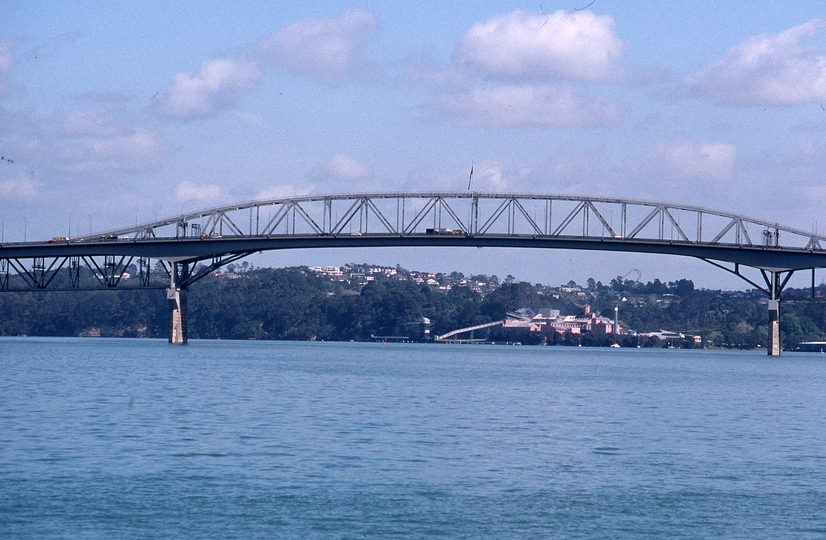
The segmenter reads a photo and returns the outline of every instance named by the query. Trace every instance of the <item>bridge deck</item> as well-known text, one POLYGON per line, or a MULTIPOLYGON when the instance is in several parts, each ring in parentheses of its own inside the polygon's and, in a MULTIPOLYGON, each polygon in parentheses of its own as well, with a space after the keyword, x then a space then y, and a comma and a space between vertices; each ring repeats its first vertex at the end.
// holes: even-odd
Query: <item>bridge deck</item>
POLYGON ((586 250, 642 253, 685 256, 740 264, 757 268, 789 270, 826 267, 826 251, 812 249, 716 243, 699 243, 686 241, 568 236, 482 234, 445 235, 376 233, 372 234, 230 236, 217 238, 139 238, 109 242, 80 240, 55 243, 7 243, 0 246, 0 259, 44 257, 116 256, 147 257, 172 261, 199 260, 237 253, 292 249, 376 247, 489 247, 586 250))

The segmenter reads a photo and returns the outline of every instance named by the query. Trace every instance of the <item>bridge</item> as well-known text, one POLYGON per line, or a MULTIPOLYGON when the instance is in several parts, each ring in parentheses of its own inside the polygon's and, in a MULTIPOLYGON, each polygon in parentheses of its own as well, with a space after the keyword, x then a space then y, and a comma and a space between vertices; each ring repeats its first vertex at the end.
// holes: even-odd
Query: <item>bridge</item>
POLYGON ((506 321, 504 320, 491 322, 457 329, 435 337, 434 341, 460 341, 464 342, 481 341, 485 341, 484 339, 480 340, 474 340, 473 338, 460 340, 450 340, 454 336, 465 333, 469 333, 477 330, 500 326, 506 321))
POLYGON ((170 343, 187 343, 187 288, 220 267, 259 251, 287 249, 408 246, 425 247, 504 247, 644 253, 695 257, 733 274, 766 293, 769 299, 769 355, 779 354, 779 299, 793 273, 811 270, 813 285, 815 269, 826 267, 825 237, 768 221, 700 207, 639 200, 535 194, 442 193, 434 192, 322 195, 253 201, 223 206, 75 238, 56 237, 48 241, 0 244, 0 291, 82 290, 128 288, 166 288, 170 309, 170 343), (136 279, 122 279, 128 268, 136 271, 136 279), (753 269, 751 277, 741 272, 743 268, 753 269))

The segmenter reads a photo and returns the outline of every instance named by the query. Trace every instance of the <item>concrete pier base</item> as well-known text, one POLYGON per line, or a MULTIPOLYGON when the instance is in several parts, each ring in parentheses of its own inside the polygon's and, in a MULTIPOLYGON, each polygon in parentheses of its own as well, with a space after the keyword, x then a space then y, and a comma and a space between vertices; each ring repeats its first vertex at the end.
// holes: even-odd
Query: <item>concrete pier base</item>
POLYGON ((769 300, 768 305, 769 320, 768 339, 768 356, 778 356, 781 354, 779 320, 779 300, 769 300))
POLYGON ((179 288, 167 288, 167 299, 170 309, 170 318, 169 343, 174 344, 186 344, 188 340, 187 301, 187 290, 179 288))

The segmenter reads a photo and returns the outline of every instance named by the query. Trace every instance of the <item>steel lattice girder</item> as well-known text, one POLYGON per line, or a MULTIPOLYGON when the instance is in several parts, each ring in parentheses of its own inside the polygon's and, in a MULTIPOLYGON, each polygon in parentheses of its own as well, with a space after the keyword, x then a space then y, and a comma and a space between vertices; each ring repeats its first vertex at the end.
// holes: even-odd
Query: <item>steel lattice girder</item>
POLYGON ((747 246, 791 247, 820 250, 823 236, 771 222, 701 207, 636 200, 527 194, 439 193, 388 193, 372 194, 313 196, 257 201, 209 209, 78 238, 71 242, 93 242, 127 236, 131 239, 192 237, 188 224, 196 223, 197 237, 281 236, 299 234, 338 235, 347 233, 398 234, 422 233, 427 228, 453 228, 466 234, 481 235, 490 233, 516 235, 603 237, 747 246))

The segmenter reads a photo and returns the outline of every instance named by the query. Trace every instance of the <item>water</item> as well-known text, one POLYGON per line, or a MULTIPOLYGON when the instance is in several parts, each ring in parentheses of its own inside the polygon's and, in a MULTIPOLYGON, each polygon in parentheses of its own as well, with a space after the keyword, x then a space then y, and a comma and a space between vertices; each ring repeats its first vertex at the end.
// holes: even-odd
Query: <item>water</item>
POLYGON ((0 338, 0 538, 757 538, 826 538, 826 357, 819 354, 788 354, 776 360, 758 352, 747 352, 262 342, 194 342, 183 348, 152 340, 0 338))

